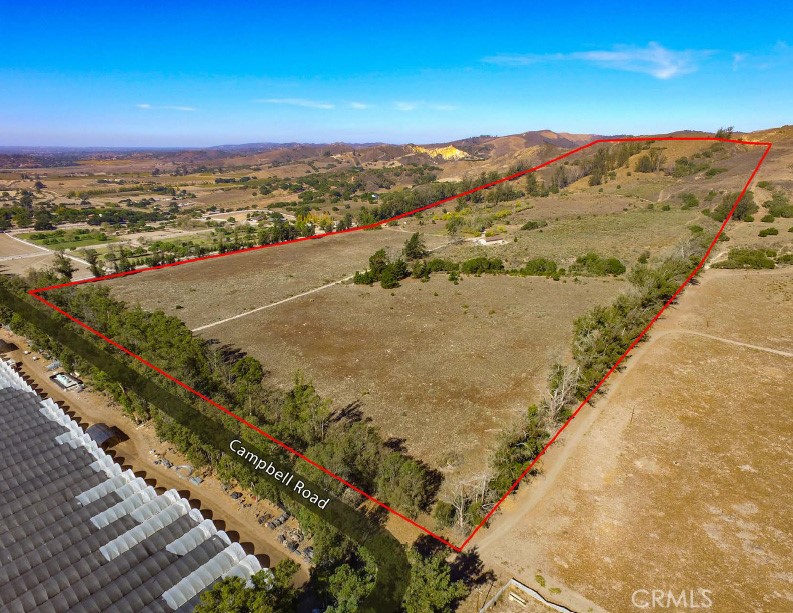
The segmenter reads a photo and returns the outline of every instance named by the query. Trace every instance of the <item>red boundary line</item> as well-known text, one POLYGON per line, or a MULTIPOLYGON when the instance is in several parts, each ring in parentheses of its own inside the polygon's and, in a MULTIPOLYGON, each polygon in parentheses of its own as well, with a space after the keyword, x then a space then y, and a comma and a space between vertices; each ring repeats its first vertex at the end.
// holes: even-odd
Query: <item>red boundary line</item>
POLYGON ((460 553, 496 511, 572 421, 615 371, 702 267, 707 259, 768 154, 772 146, 771 142, 744 141, 711 137, 634 137, 599 139, 578 147, 532 168, 515 173, 388 219, 363 226, 223 253, 204 256, 156 266, 28 290, 30 295, 77 324, 223 412, 370 500, 456 551, 460 553), (107 280, 221 257, 356 231, 371 229, 440 205, 459 198, 520 177, 540 169, 597 144, 645 141, 713 141, 765 147, 765 150, 739 195, 699 263, 628 348, 548 442, 467 538, 458 546, 450 542, 392 508, 234 413, 133 352, 119 343, 91 327, 44 298, 39 294, 51 290, 107 280))

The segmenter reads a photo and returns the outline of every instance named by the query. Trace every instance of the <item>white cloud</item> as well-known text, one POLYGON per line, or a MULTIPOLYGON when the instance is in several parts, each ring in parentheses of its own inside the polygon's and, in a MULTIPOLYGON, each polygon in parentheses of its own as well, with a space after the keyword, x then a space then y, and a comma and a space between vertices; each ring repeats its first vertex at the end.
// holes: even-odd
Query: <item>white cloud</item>
POLYGON ((420 101, 413 101, 409 102, 403 101, 396 101, 394 104, 394 108, 399 111, 408 112, 424 109, 444 112, 458 110, 457 106, 447 104, 431 103, 420 101))
POLYGON ((606 68, 646 74, 663 80, 694 72, 698 69, 698 62, 714 52, 703 50, 671 50, 651 41, 646 47, 619 45, 610 50, 601 50, 569 53, 541 54, 507 54, 485 57, 482 62, 506 66, 525 66, 531 64, 573 60, 592 63, 606 68))
POLYGON ((789 65, 793 59, 793 48, 783 41, 777 41, 770 50, 763 50, 750 53, 732 53, 733 64, 732 64, 733 70, 768 70, 783 66, 789 65))
POLYGON ((359 110, 370 108, 372 105, 364 103, 353 101, 355 102, 351 102, 349 106, 354 109, 359 110))
POLYGON ((148 103, 135 104, 137 108, 145 110, 155 110, 159 109, 164 110, 171 110, 188 112, 192 112, 197 110, 196 108, 188 106, 174 105, 154 106, 148 103))
POLYGON ((330 103, 324 102, 301 98, 270 98, 266 99, 260 99, 256 101, 271 104, 277 104, 319 109, 331 109, 335 108, 335 105, 330 103))
POLYGON ((394 104, 394 108, 399 111, 408 112, 412 111, 419 107, 417 103, 397 101, 394 104))

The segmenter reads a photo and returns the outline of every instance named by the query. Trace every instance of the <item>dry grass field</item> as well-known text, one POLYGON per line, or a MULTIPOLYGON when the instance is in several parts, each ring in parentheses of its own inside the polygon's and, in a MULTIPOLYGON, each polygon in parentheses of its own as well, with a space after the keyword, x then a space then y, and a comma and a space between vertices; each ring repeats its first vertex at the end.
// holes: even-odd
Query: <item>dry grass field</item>
MULTIPOLYGON (((382 245, 395 254, 410 234, 395 227, 281 246, 108 281, 114 295, 130 303, 176 315, 203 336, 239 347, 261 360, 274 383, 288 385, 299 368, 315 382, 320 393, 334 400, 335 409, 359 402, 363 415, 373 420, 387 438, 404 439, 407 450, 435 467, 467 474, 486 468, 482 461, 497 436, 527 405, 541 400, 550 366, 568 357, 573 320, 596 304, 606 304, 626 286, 624 280, 587 278, 576 281, 502 276, 464 277, 457 286, 440 273, 427 282, 409 279, 394 291, 344 282, 324 287, 366 267, 368 256, 382 245)), ((448 238, 425 233, 427 245, 446 256, 448 238)))
POLYGON ((289 381, 299 368, 315 382, 320 393, 333 399, 339 408, 359 401, 363 414, 371 418, 387 438, 403 439, 409 452, 438 468, 456 468, 456 474, 469 474, 485 470, 484 455, 497 436, 530 403, 540 401, 551 364, 566 357, 572 334, 572 320, 596 304, 606 303, 625 286, 622 281, 594 279, 564 283, 546 279, 497 276, 467 278, 455 286, 440 274, 426 283, 409 279, 396 291, 345 284, 203 331, 202 335, 240 346, 262 361, 276 381, 289 381))
MULTIPOLYGON (((700 286, 689 290, 651 333, 651 341, 640 348, 626 372, 616 377, 607 396, 585 410, 593 413, 593 423, 577 440, 565 438, 556 452, 564 462, 553 483, 543 484, 542 477, 507 506, 492 531, 485 531, 475 540, 486 562, 538 588, 538 575, 551 586, 563 586, 560 601, 577 602, 582 594, 608 611, 634 611, 631 600, 634 590, 672 590, 677 598, 684 591, 711 590, 712 611, 783 611, 793 606, 789 563, 793 556, 793 520, 790 513, 793 418, 790 411, 793 394, 793 345, 789 318, 793 272, 789 268, 766 272, 707 271, 700 286), (532 497, 534 487, 543 487, 544 495, 532 497)), ((556 460, 550 455, 546 469, 556 460)))
MULTIPOLYGON (((268 248, 137 275, 108 282, 117 297, 151 310, 158 309, 177 315, 192 329, 288 298, 347 277, 367 267, 369 255, 381 247, 398 254, 409 234, 392 229, 358 232, 268 248)), ((428 248, 437 248, 449 242, 444 236, 424 235, 428 248)))
MULTIPOLYGON (((646 251, 657 262, 692 234, 687 226, 697 223, 714 232, 718 224, 696 209, 684 210, 679 205, 651 207, 637 195, 605 194, 592 187, 576 186, 568 193, 516 204, 480 205, 483 214, 512 205, 516 210, 505 223, 506 244, 483 247, 466 240, 452 242, 445 234, 441 210, 401 221, 398 227, 313 240, 108 281, 116 298, 178 316, 203 337, 237 346, 262 361, 272 381, 286 387, 299 368, 316 383, 319 393, 333 399, 335 409, 355 404, 388 438, 401 439, 410 453, 447 473, 466 477, 487 470, 486 460, 499 432, 507 428, 528 405, 541 400, 552 363, 568 360, 574 320, 596 304, 607 304, 627 286, 622 280, 584 278, 557 282, 543 278, 465 277, 457 286, 438 273, 426 284, 410 278, 394 291, 350 284, 348 277, 367 266, 368 257, 381 246, 396 255, 412 231, 420 231, 437 256, 459 260, 477 256, 502 257, 508 267, 517 267, 531 257, 550 257, 564 267, 591 250, 631 265, 646 251), (548 225, 528 232, 519 229, 528 220, 544 220, 548 225)), ((650 185, 655 198, 673 198, 669 185, 688 190, 691 180, 633 176, 626 185, 650 185)), ((741 185, 733 176, 734 190, 741 185)))
POLYGON ((686 225, 695 221, 714 230, 717 225, 694 210, 682 210, 678 207, 669 211, 640 209, 622 210, 619 200, 605 198, 601 195, 586 194, 562 199, 536 201, 536 208, 521 215, 527 220, 548 220, 548 226, 530 231, 519 231, 519 226, 509 233, 517 236, 517 242, 511 240, 502 245, 475 248, 472 252, 470 244, 450 247, 447 254, 469 257, 468 251, 478 255, 497 256, 514 265, 533 257, 553 258, 563 266, 569 265, 579 256, 593 250, 604 256, 616 257, 631 265, 646 250, 655 258, 660 259, 691 234, 686 225), (574 215, 560 213, 568 210, 568 202, 571 207, 581 212, 574 215))

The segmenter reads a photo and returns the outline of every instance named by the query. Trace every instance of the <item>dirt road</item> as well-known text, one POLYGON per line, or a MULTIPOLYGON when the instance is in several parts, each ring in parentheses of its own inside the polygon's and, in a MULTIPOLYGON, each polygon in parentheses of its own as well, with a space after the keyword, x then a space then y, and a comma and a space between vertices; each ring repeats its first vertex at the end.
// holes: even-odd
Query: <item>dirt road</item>
MULTIPOLYGON (((691 466, 688 479, 712 492, 722 492, 722 497, 701 497, 698 503, 710 512, 726 503, 726 487, 717 481, 723 464, 714 473, 707 463, 711 455, 692 451, 686 459, 664 461, 669 446, 653 447, 655 437, 694 437, 700 431, 687 421, 692 407, 701 407, 702 420, 712 419, 725 430, 713 439, 715 456, 722 448, 733 449, 736 432, 722 413, 735 416, 735 409, 720 411, 725 398, 732 398, 737 407, 754 406, 740 395, 753 398, 764 390, 773 396, 776 388, 760 385, 760 377, 779 377, 793 368, 788 331, 789 323, 779 315, 789 303, 793 275, 790 268, 770 271, 743 271, 709 270, 701 276, 701 287, 690 289, 650 332, 648 341, 639 345, 594 404, 585 407, 540 462, 541 475, 524 484, 518 494, 505 502, 490 529, 480 532, 471 544, 477 547, 484 562, 505 577, 512 576, 532 584, 542 568, 567 584, 557 601, 576 610, 587 610, 582 592, 605 603, 609 599, 593 587, 599 584, 613 585, 613 596, 628 577, 609 574, 608 566, 615 563, 615 550, 636 569, 634 579, 651 567, 668 574, 705 573, 695 560, 677 565, 648 551, 618 545, 633 534, 626 528, 612 534, 613 526, 643 525, 645 538, 653 539, 666 528, 682 531, 689 521, 691 534, 707 533, 713 539, 713 525, 692 520, 693 512, 678 517, 677 507, 644 509, 644 517, 627 509, 646 507, 647 497, 680 487, 679 482, 660 482, 642 495, 628 488, 619 499, 612 491, 644 471, 654 475, 691 466), (577 565, 574 542, 593 549, 594 557, 602 556, 605 566, 586 578, 572 571, 577 565), (679 377, 681 393, 696 394, 687 378, 702 376, 701 402, 690 403, 669 401, 679 377), (725 391, 707 372, 721 369, 742 392, 725 391), (659 371, 658 363, 674 373, 666 388, 660 380, 647 379, 646 373, 659 371), (635 409, 636 422, 653 434, 629 438, 635 409), (646 407, 680 407, 661 417, 649 414, 646 407), (714 341, 712 357, 696 358, 704 343, 714 341), (649 446, 634 461, 632 444, 649 446), (749 366, 750 358, 766 365, 761 372, 749 366), (735 378, 741 364, 754 375, 735 378), (676 430, 683 419, 690 430, 676 430), (637 387, 637 381, 646 381, 645 388, 637 387), (577 579, 561 579, 568 573, 577 579), (632 449, 630 453, 613 449, 632 449)), ((737 503, 732 509, 765 512, 760 497, 753 503, 737 503)), ((686 556, 687 546, 669 536, 668 545, 679 556, 686 556)), ((762 523, 752 524, 752 539, 763 539, 762 523)), ((733 597, 726 586, 715 582, 724 599, 733 597)), ((720 568, 729 558, 712 558, 713 568, 720 568)), ((739 472, 756 470, 748 463, 738 467, 739 472)), ((752 466, 760 462, 759 454, 753 454, 752 466)), ((701 446, 712 444, 703 434, 701 446)), ((782 527, 771 523, 768 530, 782 527)))

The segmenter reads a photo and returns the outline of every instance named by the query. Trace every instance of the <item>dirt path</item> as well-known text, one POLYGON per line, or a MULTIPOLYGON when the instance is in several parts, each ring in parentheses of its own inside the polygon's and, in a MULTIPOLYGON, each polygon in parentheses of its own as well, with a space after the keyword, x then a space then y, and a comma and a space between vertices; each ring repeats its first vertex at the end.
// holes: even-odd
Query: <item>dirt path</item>
MULTIPOLYGON (((619 391, 627 373, 643 363, 646 354, 659 340, 669 336, 687 336, 700 337, 731 345, 768 353, 787 358, 793 358, 793 352, 731 339, 716 335, 680 327, 681 322, 675 310, 669 310, 648 335, 647 342, 639 343, 625 363, 625 368, 611 379, 604 394, 599 397, 594 404, 585 406, 565 430, 559 440, 551 447, 538 464, 541 473, 523 486, 516 495, 505 501, 496 517, 492 528, 479 533, 472 544, 477 547, 486 564, 507 576, 519 576, 524 569, 511 568, 502 563, 505 543, 514 538, 516 531, 531 522, 533 513, 539 512, 539 505, 545 500, 566 470, 574 469, 571 459, 578 447, 583 444, 604 408, 610 406, 610 399, 619 391)), ((578 606, 583 596, 564 586, 564 604, 578 610, 585 610, 592 605, 578 606)), ((720 277, 734 275, 736 271, 714 270, 706 273, 703 283, 720 277)), ((763 276, 785 273, 774 270, 757 273, 763 276)), ((532 543, 525 543, 526 548, 533 549, 532 543)))
MULTIPOLYGON (((4 328, 0 330, 0 339, 16 344, 20 349, 5 355, 22 364, 22 370, 44 394, 59 402, 65 403, 84 426, 101 422, 116 426, 130 438, 111 448, 116 457, 137 474, 144 474, 146 479, 156 481, 156 487, 178 490, 182 496, 201 502, 201 509, 211 511, 214 521, 222 522, 221 527, 242 543, 250 543, 256 555, 266 557, 272 567, 287 556, 300 564, 300 569, 295 577, 295 585, 301 585, 309 580, 309 567, 301 557, 290 554, 276 539, 278 533, 258 525, 257 516, 263 513, 280 514, 280 510, 266 500, 256 500, 248 494, 235 502, 214 476, 195 471, 205 478, 200 485, 193 484, 174 470, 153 462, 164 457, 177 466, 190 464, 170 444, 161 442, 150 424, 139 425, 123 414, 118 407, 111 406, 111 401, 101 394, 88 391, 78 393, 63 390, 50 381, 45 359, 34 352, 24 355, 30 348, 25 339, 4 328)), ((289 528, 295 527, 293 519, 285 524, 289 528)))
POLYGON ((661 333, 658 337, 659 338, 668 334, 674 333, 694 335, 735 345, 747 348, 771 353, 785 357, 789 357, 793 358, 793 353, 789 352, 742 342, 692 330, 669 330, 661 333))
MULTIPOLYGON (((191 329, 191 332, 198 332, 242 318, 292 301, 332 287, 351 280, 355 275, 348 275, 343 278, 278 301, 264 305, 255 308, 236 315, 191 329)), ((429 250, 429 253, 433 253, 451 244, 451 241, 440 246, 429 250)))
POLYGON ((617 391, 624 376, 641 361, 643 355, 652 347, 653 343, 669 335, 693 335, 755 350, 767 352, 785 357, 793 358, 793 353, 741 342, 701 332, 683 329, 666 329, 650 333, 648 341, 640 344, 631 354, 624 369, 610 381, 605 393, 596 400, 595 404, 585 406, 576 418, 570 424, 555 444, 551 446, 538 464, 541 473, 520 489, 518 494, 504 502, 493 527, 475 538, 474 543, 483 552, 511 533, 515 526, 523 522, 535 507, 552 488, 578 444, 601 413, 603 407, 608 405, 609 398, 617 391))
MULTIPOLYGON (((12 239, 19 242, 32 247, 43 251, 49 254, 54 254, 55 251, 17 237, 12 234, 8 233, 7 236, 12 239)), ((64 256, 72 260, 76 261, 85 265, 89 266, 88 262, 82 259, 64 252, 64 256)))
MULTIPOLYGON (((500 547, 500 541, 509 535, 518 524, 522 523, 555 484, 557 479, 566 467, 566 463, 575 450, 578 444, 587 434, 618 385, 621 377, 617 376, 616 384, 607 385, 606 390, 594 403, 584 406, 576 418, 572 420, 561 436, 548 450, 537 464, 540 474, 528 482, 524 482, 516 495, 509 498, 502 504, 491 529, 479 533, 473 542, 484 555, 491 547, 500 547)), ((641 343, 634 349, 619 375, 623 375, 635 366, 657 337, 654 333, 647 342, 641 343)))
POLYGON ((198 332, 245 317, 258 312, 278 306, 331 287, 352 279, 354 275, 348 275, 342 279, 332 282, 275 302, 252 309, 248 311, 192 329, 191 332, 198 332))

